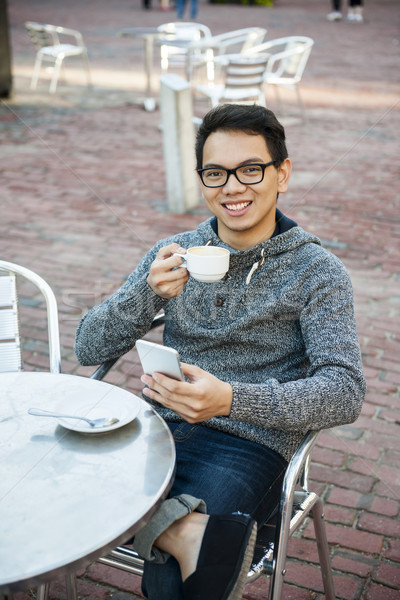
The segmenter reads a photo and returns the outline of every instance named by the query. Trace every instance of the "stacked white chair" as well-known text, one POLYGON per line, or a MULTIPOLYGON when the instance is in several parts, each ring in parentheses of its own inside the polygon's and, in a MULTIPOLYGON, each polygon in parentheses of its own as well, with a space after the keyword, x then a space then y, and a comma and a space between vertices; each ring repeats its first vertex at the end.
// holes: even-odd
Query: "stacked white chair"
POLYGON ((270 57, 265 72, 266 93, 268 93, 268 86, 274 86, 279 101, 280 99, 278 89, 280 87, 292 89, 296 91, 298 103, 301 109, 303 116, 305 116, 305 111, 301 96, 299 87, 309 58, 314 44, 313 40, 306 36, 287 36, 264 42, 247 50, 245 54, 252 56, 262 53, 269 53, 270 57))

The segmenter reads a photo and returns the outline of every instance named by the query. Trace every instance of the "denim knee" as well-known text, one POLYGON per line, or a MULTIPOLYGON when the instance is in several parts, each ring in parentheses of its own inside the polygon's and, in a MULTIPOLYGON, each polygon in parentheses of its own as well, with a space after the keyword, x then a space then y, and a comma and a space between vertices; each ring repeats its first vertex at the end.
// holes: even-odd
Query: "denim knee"
POLYGON ((188 494, 181 494, 181 495, 165 500, 150 520, 135 536, 133 543, 134 550, 145 560, 162 564, 166 562, 170 555, 154 547, 154 541, 176 521, 195 511, 205 513, 206 511, 206 506, 203 500, 194 497, 188 494))

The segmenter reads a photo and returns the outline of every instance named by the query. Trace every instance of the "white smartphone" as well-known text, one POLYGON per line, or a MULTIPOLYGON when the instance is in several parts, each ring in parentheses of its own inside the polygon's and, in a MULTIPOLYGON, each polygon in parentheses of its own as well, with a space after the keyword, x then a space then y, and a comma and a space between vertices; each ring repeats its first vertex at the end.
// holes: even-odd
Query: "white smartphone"
POLYGON ((161 373, 178 380, 184 381, 184 377, 181 369, 179 355, 175 349, 155 343, 142 340, 137 340, 136 347, 142 366, 144 373, 151 375, 155 372, 161 373))

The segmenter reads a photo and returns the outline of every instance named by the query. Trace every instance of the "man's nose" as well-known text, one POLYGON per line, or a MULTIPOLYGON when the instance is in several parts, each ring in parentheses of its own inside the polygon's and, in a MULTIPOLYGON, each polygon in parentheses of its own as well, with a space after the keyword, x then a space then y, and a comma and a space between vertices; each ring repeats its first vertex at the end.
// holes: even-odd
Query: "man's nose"
POLYGON ((225 188, 231 191, 233 190, 237 190, 237 189, 241 190, 246 187, 246 185, 240 182, 234 173, 230 173, 228 177, 228 179, 224 186, 224 190, 225 188))

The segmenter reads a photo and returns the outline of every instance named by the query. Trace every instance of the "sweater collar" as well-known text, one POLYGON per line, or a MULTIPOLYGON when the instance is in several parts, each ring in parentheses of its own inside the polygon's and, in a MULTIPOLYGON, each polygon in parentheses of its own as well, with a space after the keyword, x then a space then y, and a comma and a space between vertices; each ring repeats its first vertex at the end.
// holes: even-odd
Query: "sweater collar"
MULTIPOLYGON (((243 252, 252 252, 254 248, 262 247, 265 243, 270 240, 267 240, 256 246, 245 251, 240 251, 233 249, 223 242, 218 236, 218 222, 216 217, 214 216, 201 225, 209 225, 214 235, 207 241, 214 245, 221 245, 227 247, 230 251, 234 253, 243 252)), ((276 226, 273 234, 270 239, 272 239, 279 235, 284 233, 288 231, 294 227, 297 227, 297 223, 293 220, 287 217, 278 209, 276 209, 276 226)))
POLYGON ((225 247, 231 252, 231 267, 234 268, 240 265, 240 269, 247 269, 246 284, 249 284, 254 273, 261 268, 268 257, 274 256, 291 250, 306 243, 315 243, 320 244, 320 240, 315 236, 306 232, 299 227, 296 222, 290 219, 277 209, 276 212, 276 225, 274 233, 270 238, 247 250, 241 251, 232 248, 220 240, 217 233, 217 228, 218 224, 215 216, 200 225, 198 229, 204 244, 210 244, 225 247))

